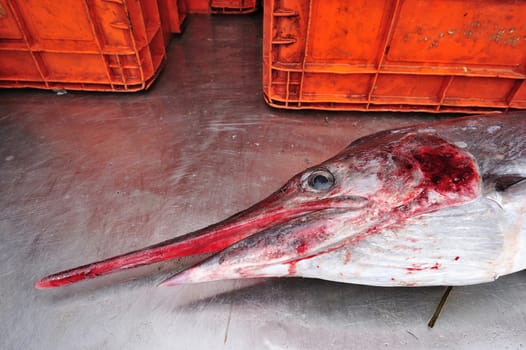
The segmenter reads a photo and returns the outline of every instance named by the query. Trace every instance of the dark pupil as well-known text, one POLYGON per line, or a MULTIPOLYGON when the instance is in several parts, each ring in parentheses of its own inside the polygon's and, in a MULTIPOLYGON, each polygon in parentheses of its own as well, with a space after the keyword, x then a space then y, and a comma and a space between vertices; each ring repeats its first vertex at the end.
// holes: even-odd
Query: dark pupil
POLYGON ((312 187, 318 190, 324 190, 330 188, 332 184, 331 183, 329 178, 323 175, 316 175, 312 180, 312 187))

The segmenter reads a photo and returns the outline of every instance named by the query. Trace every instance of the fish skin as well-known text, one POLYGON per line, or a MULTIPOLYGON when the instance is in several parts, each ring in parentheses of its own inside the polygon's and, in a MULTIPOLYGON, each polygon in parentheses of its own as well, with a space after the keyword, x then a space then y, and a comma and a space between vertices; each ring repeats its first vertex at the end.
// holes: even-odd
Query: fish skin
POLYGON ((356 140, 334 157, 293 177, 283 187, 263 201, 244 211, 209 227, 147 248, 45 277, 36 284, 37 289, 57 287, 120 270, 181 256, 207 252, 221 252, 207 260, 163 282, 164 286, 224 279, 262 277, 311 277, 351 283, 391 286, 402 285, 414 286, 470 284, 490 281, 502 275, 526 268, 525 182, 526 172, 526 112, 460 118, 384 131, 356 140), (315 190, 310 187, 310 176, 321 169, 332 173, 336 182, 328 190, 315 190))

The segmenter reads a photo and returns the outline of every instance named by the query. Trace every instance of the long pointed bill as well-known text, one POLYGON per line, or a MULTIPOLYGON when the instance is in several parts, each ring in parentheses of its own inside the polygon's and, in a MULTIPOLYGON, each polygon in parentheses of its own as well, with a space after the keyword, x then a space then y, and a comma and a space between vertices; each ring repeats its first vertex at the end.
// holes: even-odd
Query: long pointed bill
POLYGON ((272 226, 312 212, 332 208, 345 208, 349 209, 363 207, 366 201, 359 197, 344 197, 301 202, 289 201, 286 189, 282 189, 256 205, 221 222, 200 230, 135 251, 78 267, 50 275, 36 282, 35 287, 39 289, 45 289, 59 287, 119 271, 127 269, 189 255, 217 252, 257 232, 272 226))

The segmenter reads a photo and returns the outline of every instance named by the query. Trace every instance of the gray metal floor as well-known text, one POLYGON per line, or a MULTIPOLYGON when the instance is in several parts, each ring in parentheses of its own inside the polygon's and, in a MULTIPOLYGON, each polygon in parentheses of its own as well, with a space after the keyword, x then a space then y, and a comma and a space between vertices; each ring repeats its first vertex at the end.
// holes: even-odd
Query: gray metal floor
POLYGON ((185 34, 170 43, 168 63, 157 82, 148 93, 122 94, 72 93, 60 97, 49 91, 23 90, 0 90, 0 349, 236 349, 489 348, 512 349, 526 347, 526 275, 523 271, 490 284, 455 288, 434 330, 425 326, 442 294, 444 288, 378 288, 304 279, 274 279, 220 282, 158 289, 155 284, 175 270, 190 263, 192 259, 157 264, 55 290, 40 291, 33 288, 34 281, 43 275, 149 245, 216 222, 264 198, 295 173, 330 156, 359 136, 383 129, 435 118, 426 115, 385 113, 377 114, 281 111, 267 108, 261 94, 261 18, 257 16, 189 17, 185 34))

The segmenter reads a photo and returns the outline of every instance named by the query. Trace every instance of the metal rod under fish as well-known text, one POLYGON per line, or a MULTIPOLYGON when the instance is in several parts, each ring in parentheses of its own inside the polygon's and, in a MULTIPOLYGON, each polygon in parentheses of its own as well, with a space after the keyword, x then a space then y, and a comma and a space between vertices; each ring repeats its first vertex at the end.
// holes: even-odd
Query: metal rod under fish
POLYGON ((446 303, 451 291, 453 287, 452 286, 448 286, 445 291, 441 298, 441 299, 434 313, 428 323, 428 328, 433 328, 435 325, 446 303))

